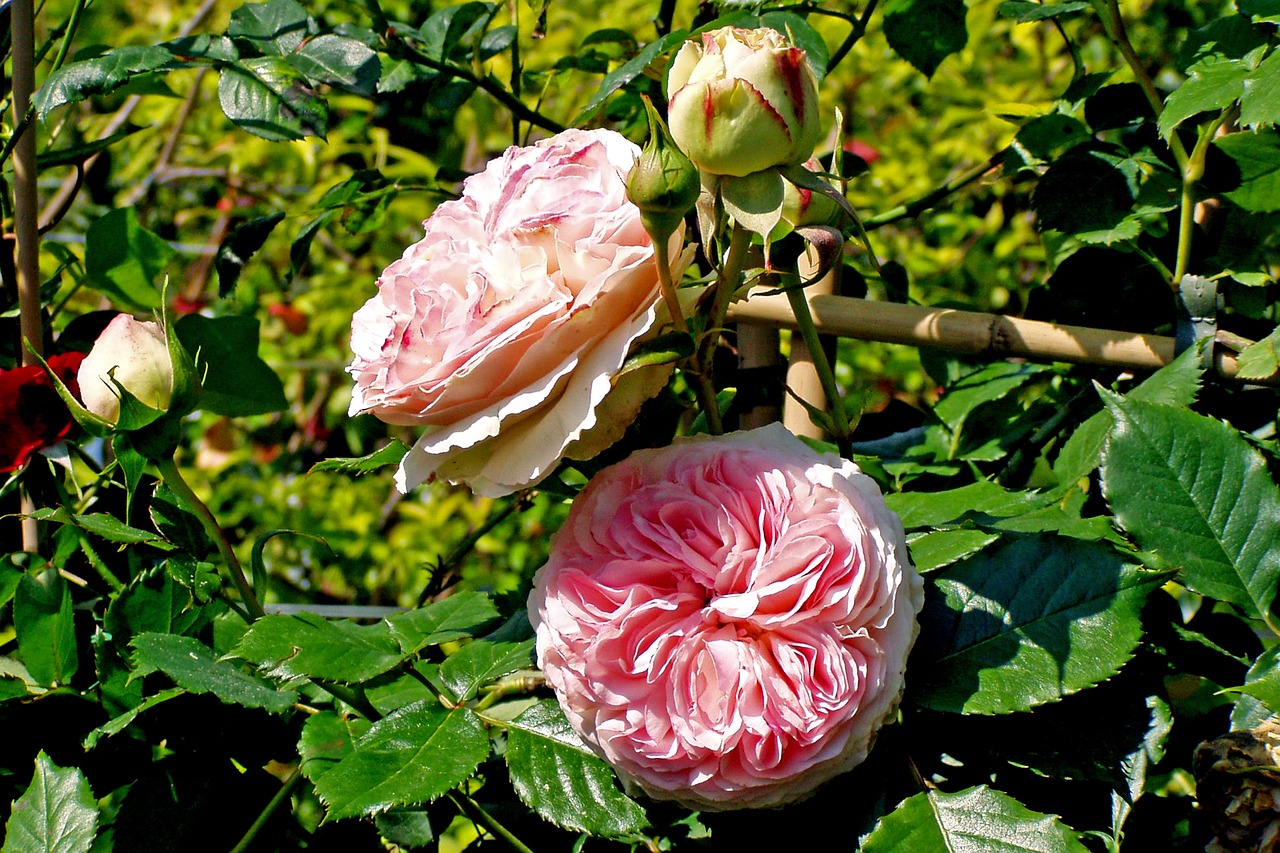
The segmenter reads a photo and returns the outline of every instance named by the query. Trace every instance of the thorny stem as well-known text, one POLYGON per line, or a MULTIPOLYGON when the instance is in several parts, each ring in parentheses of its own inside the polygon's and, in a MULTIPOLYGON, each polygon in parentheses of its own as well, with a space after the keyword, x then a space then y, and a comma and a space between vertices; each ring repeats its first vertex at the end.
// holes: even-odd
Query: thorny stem
POLYGON ((529 693, 541 686, 545 683, 545 677, 538 673, 527 673, 506 677, 498 681, 487 690, 484 697, 472 707, 472 711, 479 712, 485 710, 506 696, 529 693))
MULTIPOLYGON (((512 514, 517 511, 528 507, 530 499, 527 493, 520 493, 515 496, 501 509, 496 512, 492 512, 482 525, 468 535, 442 560, 437 565, 433 573, 433 578, 437 573, 442 579, 458 565, 480 540, 512 514)), ((425 605, 429 596, 435 588, 434 584, 428 583, 419 602, 419 606, 425 605)))
POLYGON ((301 762, 283 783, 281 787, 267 804, 241 839, 231 851, 231 853, 243 853, 247 850, 263 827, 271 817, 285 801, 293 790, 302 779, 301 762))
POLYGON ((253 620, 265 616, 265 611, 250 586, 242 566, 230 544, 225 533, 208 508, 190 487, 171 458, 155 463, 161 478, 195 514, 208 534, 215 544, 227 567, 229 574, 253 620))
POLYGON ((337 699, 345 703, 360 713, 371 722, 378 722, 383 716, 371 704, 360 690, 327 681, 313 681, 316 685, 337 699))
POLYGON ((496 837, 504 841, 513 849, 522 853, 535 853, 508 830, 473 799, 457 790, 451 790, 446 795, 465 816, 482 825, 496 837))

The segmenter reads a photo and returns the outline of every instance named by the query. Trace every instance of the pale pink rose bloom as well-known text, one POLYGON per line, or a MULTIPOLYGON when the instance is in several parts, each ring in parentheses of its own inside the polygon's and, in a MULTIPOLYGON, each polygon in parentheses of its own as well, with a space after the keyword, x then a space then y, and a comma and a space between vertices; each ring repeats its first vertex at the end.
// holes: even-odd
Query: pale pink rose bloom
POLYGON ((818 785, 864 761, 878 729, 895 715, 923 598, 922 580, 909 561, 901 520, 887 508, 877 485, 849 461, 816 452, 776 424, 745 433, 679 440, 668 448, 642 451, 598 473, 578 498, 535 580, 529 603, 540 665, 575 731, 618 771, 628 788, 697 808, 716 810, 780 805, 804 797, 818 785))
POLYGON ((121 398, 119 387, 125 388, 142 403, 154 409, 168 409, 173 385, 173 367, 164 330, 155 321, 140 321, 128 314, 121 313, 112 319, 100 334, 90 352, 82 362, 78 376, 81 398, 87 410, 113 423, 119 419, 121 398))
MULTIPOLYGON (((500 496, 539 481, 597 424, 599 410, 633 342, 653 326, 660 290, 652 243, 641 225, 638 209, 627 200, 624 181, 640 150, 616 132, 568 130, 530 147, 512 148, 464 183, 463 198, 442 203, 425 224, 426 236, 386 269, 378 281, 378 293, 353 316, 351 345, 355 358, 348 370, 356 380, 349 413, 370 412, 388 423, 428 427, 401 465, 396 481, 402 492, 432 477, 465 483, 481 495, 500 496)), ((678 256, 680 234, 672 242, 678 256)))

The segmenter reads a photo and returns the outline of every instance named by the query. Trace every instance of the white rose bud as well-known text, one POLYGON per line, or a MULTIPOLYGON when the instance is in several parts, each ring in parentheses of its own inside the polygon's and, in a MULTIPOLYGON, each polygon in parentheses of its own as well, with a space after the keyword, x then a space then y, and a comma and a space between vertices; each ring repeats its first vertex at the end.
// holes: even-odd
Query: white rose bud
POLYGON ((81 398, 87 410, 113 423, 120 418, 120 393, 112 379, 144 404, 154 409, 165 410, 169 407, 173 386, 173 367, 164 331, 157 322, 139 321, 127 314, 119 314, 107 325, 82 363, 79 375, 81 398))
POLYGON ((684 153, 705 173, 739 177, 775 167, 801 163, 810 157, 821 135, 816 76, 809 66, 804 51, 789 44, 782 34, 770 28, 746 29, 728 27, 702 34, 701 44, 688 41, 677 54, 668 77, 669 106, 668 120, 672 137, 684 153))

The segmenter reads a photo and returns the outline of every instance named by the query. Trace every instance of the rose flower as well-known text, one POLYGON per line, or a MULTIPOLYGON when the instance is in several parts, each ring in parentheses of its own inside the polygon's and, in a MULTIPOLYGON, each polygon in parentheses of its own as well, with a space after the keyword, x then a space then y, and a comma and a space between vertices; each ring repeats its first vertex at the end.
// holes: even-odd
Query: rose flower
MULTIPOLYGON (((0 371, 0 472, 9 472, 21 467, 39 450, 57 443, 69 434, 73 421, 69 408, 61 401, 45 369, 35 364, 0 371)), ((75 351, 51 356, 47 362, 50 369, 75 393, 77 389, 76 376, 84 355, 75 351)))
MULTIPOLYGON (((464 183, 463 198, 442 203, 425 224, 426 236, 383 272, 376 293, 352 320, 352 414, 369 412, 389 423, 428 428, 402 463, 396 482, 404 491, 432 477, 465 483, 484 496, 501 496, 544 478, 565 455, 590 457, 617 435, 626 415, 601 417, 601 407, 633 342, 653 326, 660 293, 653 246, 641 223, 639 210, 627 200, 624 181, 640 150, 615 132, 568 130, 530 147, 512 148, 464 183)), ((637 407, 647 394, 625 394, 637 407)), ((683 235, 671 237, 675 257, 683 235)))
POLYGON ((802 798, 823 782, 863 761, 879 728, 895 715, 923 596, 921 579, 909 562, 901 521, 887 508, 877 486, 851 462, 815 452, 777 424, 752 431, 680 440, 668 448, 642 451, 598 473, 579 496, 552 545, 549 561, 536 575, 528 607, 537 633, 538 661, 573 727, 618 772, 627 786, 653 797, 711 810, 776 806, 802 798))

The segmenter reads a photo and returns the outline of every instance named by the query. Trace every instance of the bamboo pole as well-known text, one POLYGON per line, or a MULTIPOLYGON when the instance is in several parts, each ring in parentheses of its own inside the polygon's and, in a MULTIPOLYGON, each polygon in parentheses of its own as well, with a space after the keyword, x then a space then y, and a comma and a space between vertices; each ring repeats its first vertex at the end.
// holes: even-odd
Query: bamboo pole
MULTIPOLYGON (((792 394, 819 410, 826 410, 828 402, 812 356, 804 340, 798 335, 793 335, 790 344, 790 352, 786 373, 786 386, 792 394)), ((782 423, 793 435, 820 440, 826 439, 826 432, 810 418, 807 410, 795 399, 788 395, 783 404, 782 423)), ((811 248, 800 256, 798 270, 802 279, 809 279, 818 272, 818 263, 815 250, 811 248)), ((835 274, 833 270, 806 288, 806 295, 831 295, 835 289, 835 274)), ((786 310, 791 313, 789 305, 786 310)), ((818 328, 822 330, 820 322, 818 328)))
MULTIPOLYGON (((14 0, 11 7, 13 80, 12 85, 13 125, 19 136, 13 150, 13 161, 15 262, 20 312, 20 334, 30 348, 22 347, 22 357, 24 365, 37 365, 43 350, 43 334, 39 288, 39 249, 36 150, 36 134, 34 126, 26 122, 34 89, 34 0, 14 0)), ((24 487, 20 502, 23 549, 31 553, 38 549, 38 525, 30 516, 35 507, 24 487)))
MULTIPOLYGON (((985 313, 878 302, 832 295, 806 294, 819 333, 842 337, 928 347, 1001 357, 1014 356, 1037 360, 1101 365, 1127 369, 1154 370, 1170 362, 1176 353, 1173 337, 1056 324, 985 313)), ((728 318, 736 322, 795 329, 795 319, 784 295, 756 297, 732 304, 728 318)), ((1219 347, 1213 357, 1218 374, 1231 379, 1238 369, 1235 355, 1219 347)), ((1266 384, 1280 384, 1280 374, 1264 380, 1251 380, 1266 384)))

